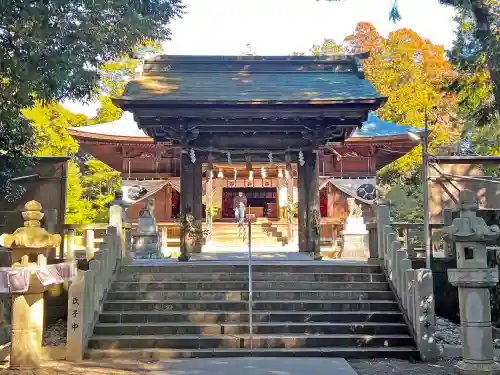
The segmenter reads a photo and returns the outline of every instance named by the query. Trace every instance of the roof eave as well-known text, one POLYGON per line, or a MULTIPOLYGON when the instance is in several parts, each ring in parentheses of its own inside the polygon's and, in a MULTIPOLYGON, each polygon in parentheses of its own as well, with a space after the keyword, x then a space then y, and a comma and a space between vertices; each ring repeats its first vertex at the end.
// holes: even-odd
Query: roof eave
POLYGON ((68 129, 68 133, 78 141, 104 141, 102 142, 111 141, 118 141, 116 142, 124 141, 138 143, 154 143, 153 139, 149 137, 120 136, 114 135, 110 135, 94 133, 84 132, 72 129, 68 129))
POLYGON ((385 103, 388 98, 383 96, 371 98, 341 99, 332 99, 288 100, 247 100, 243 101, 211 100, 172 100, 149 98, 135 98, 128 96, 121 96, 123 97, 113 98, 112 103, 124 109, 132 108, 136 106, 177 106, 181 105, 192 106, 224 106, 265 105, 269 106, 310 105, 321 106, 355 104, 376 104, 381 105, 385 103))

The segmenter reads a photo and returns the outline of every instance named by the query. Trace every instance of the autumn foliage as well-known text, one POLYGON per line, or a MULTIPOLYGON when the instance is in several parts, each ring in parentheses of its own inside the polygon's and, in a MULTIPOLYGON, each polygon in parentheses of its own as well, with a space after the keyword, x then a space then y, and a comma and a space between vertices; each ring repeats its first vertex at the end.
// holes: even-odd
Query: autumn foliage
MULTIPOLYGON (((411 29, 400 29, 390 33, 387 38, 382 37, 372 24, 365 22, 360 22, 356 27, 353 33, 345 38, 344 42, 346 50, 350 53, 370 52, 370 57, 362 62, 366 78, 370 80, 381 94, 388 97, 387 103, 378 110, 378 116, 385 120, 418 127, 424 127, 425 110, 429 113, 430 126, 433 130, 432 139, 433 148, 456 141, 461 133, 454 115, 456 111, 455 97, 443 89, 450 84, 454 78, 455 74, 452 67, 446 58, 444 47, 423 38, 411 29)), ((420 148, 416 148, 408 155, 399 159, 387 168, 404 173, 409 173, 419 166, 421 152, 420 148)))

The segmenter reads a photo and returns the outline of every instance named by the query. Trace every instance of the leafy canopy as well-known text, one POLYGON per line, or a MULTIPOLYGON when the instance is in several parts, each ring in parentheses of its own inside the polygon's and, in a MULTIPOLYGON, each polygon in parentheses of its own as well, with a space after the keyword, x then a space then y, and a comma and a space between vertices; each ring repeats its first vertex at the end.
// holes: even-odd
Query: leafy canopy
POLYGON ((0 2, 0 150, 0 194, 8 197, 13 191, 7 182, 14 170, 27 163, 25 157, 33 148, 30 126, 23 118, 22 110, 33 106, 36 102, 44 104, 63 99, 87 99, 94 95, 100 81, 100 65, 129 54, 143 39, 158 42, 169 38, 170 34, 167 24, 174 18, 183 15, 182 0, 157 0, 137 1, 115 0, 70 1, 56 0, 37 1, 19 0, 7 0, 0 2))

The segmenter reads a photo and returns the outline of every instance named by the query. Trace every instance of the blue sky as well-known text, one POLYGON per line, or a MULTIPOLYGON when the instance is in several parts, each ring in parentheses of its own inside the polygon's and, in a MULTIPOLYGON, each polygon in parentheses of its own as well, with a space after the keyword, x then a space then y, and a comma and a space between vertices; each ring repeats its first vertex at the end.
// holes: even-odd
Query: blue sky
MULTIPOLYGON (((453 20, 454 13, 452 8, 440 5, 438 0, 398 0, 402 20, 395 24, 389 21, 388 14, 393 0, 346 0, 335 2, 308 0, 184 0, 188 13, 181 19, 173 21, 171 25, 172 39, 164 43, 164 53, 169 54, 178 54, 239 55, 246 51, 246 44, 250 43, 253 52, 260 55, 288 55, 294 52, 308 52, 312 45, 320 43, 325 38, 332 38, 340 42, 353 31, 358 22, 365 21, 372 23, 382 35, 386 36, 390 32, 399 28, 411 28, 425 38, 449 48, 452 43, 456 26, 453 20)), ((76 112, 82 112, 92 116, 95 112, 95 105, 83 106, 78 103, 64 103, 67 107, 76 112)))

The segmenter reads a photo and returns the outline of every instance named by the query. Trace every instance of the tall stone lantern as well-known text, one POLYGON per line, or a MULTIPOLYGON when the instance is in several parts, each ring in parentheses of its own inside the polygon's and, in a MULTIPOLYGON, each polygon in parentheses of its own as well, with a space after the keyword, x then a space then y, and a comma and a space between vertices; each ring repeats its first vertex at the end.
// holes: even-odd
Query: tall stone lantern
POLYGON ((12 296, 12 329, 10 367, 14 369, 32 369, 40 366, 42 358, 42 340, 44 317, 44 292, 56 283, 63 282, 55 265, 47 267, 47 254, 49 249, 59 246, 61 242, 61 235, 48 233, 41 225, 40 221, 43 217, 41 204, 35 201, 31 201, 25 204, 25 211, 21 213, 24 220, 24 227, 19 228, 13 233, 0 236, 0 241, 3 246, 12 249, 12 267, 2 269, 2 280, 5 281, 3 287, 7 287, 12 296))
POLYGON ((499 226, 487 226, 483 218, 477 217, 478 204, 475 193, 469 190, 465 190, 459 193, 458 207, 460 211, 460 216, 452 221, 451 226, 444 228, 442 236, 445 240, 456 243, 457 269, 448 269, 448 278, 451 284, 458 288, 463 341, 463 360, 456 365, 457 374, 478 375, 485 375, 500 374, 500 365, 494 361, 489 287, 496 285, 498 281, 498 268, 487 268, 487 244, 496 240, 500 233, 499 226))

